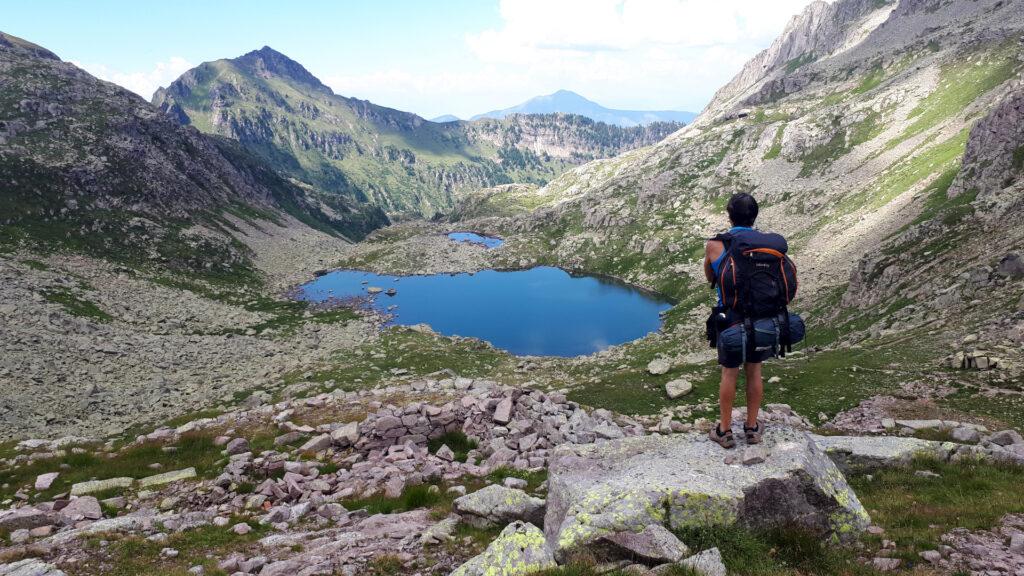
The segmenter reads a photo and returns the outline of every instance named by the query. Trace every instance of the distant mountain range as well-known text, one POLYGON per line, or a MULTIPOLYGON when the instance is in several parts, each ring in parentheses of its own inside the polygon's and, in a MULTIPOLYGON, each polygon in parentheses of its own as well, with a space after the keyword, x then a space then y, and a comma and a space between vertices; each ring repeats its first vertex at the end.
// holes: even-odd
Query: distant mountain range
POLYGON ((235 140, 276 172, 324 197, 341 196, 361 205, 378 206, 390 215, 429 217, 451 210, 456 192, 516 182, 542 184, 573 167, 593 159, 611 157, 628 150, 652 144, 683 127, 678 123, 661 122, 626 128, 571 114, 516 115, 508 118, 438 124, 406 112, 335 94, 299 63, 266 46, 239 57, 203 63, 155 93, 153 103, 179 123, 191 125, 202 132, 235 140))
MULTIPOLYGON (((580 115, 596 121, 622 127, 642 126, 657 122, 668 122, 689 123, 698 115, 692 112, 680 111, 656 111, 620 110, 607 108, 574 92, 566 90, 560 90, 552 94, 533 98, 516 106, 473 116, 471 120, 486 118, 502 119, 512 114, 540 114, 563 113, 580 115)), ((444 115, 433 119, 434 122, 448 122, 458 120, 454 115, 444 115)))

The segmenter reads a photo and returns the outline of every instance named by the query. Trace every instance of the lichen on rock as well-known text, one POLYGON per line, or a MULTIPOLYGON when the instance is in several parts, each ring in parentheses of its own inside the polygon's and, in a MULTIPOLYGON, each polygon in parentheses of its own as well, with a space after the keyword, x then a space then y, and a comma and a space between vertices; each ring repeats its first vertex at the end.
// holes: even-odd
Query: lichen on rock
POLYGON ((723 450, 697 434, 662 437, 629 438, 595 445, 559 447, 551 461, 545 530, 548 542, 558 558, 595 545, 599 539, 620 532, 638 532, 653 522, 673 529, 738 525, 754 529, 796 525, 825 537, 847 540, 865 528, 871 521, 838 468, 820 450, 806 433, 786 428, 774 428, 765 435, 764 442, 772 455, 762 464, 741 467, 724 464, 723 450))
POLYGON ((544 536, 540 529, 531 524, 522 522, 514 522, 506 527, 484 552, 468 561, 453 572, 450 576, 515 576, 531 574, 540 571, 555 568, 556 564, 551 551, 547 548, 544 536))

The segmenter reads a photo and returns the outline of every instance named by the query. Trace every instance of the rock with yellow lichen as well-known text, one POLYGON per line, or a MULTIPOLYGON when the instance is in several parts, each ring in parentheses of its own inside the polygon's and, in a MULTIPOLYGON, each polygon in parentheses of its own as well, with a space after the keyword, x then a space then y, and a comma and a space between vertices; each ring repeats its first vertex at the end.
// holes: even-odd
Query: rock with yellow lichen
POLYGON ((450 576, 515 576, 532 574, 544 570, 555 568, 556 564, 553 555, 546 545, 544 533, 532 524, 521 522, 514 522, 506 527, 484 552, 468 561, 453 572, 450 576))
POLYGON ((545 501, 531 496, 521 490, 495 485, 489 485, 477 491, 458 498, 454 503, 454 509, 467 523, 480 528, 486 528, 494 526, 502 526, 510 522, 518 520, 539 524, 543 522, 545 511, 545 501))
POLYGON ((869 525, 870 519, 838 468, 804 432, 788 428, 769 428, 763 440, 769 456, 765 462, 750 466, 725 464, 726 451, 699 434, 629 438, 592 445, 564 445, 554 453, 550 467, 545 532, 548 543, 559 559, 577 551, 596 548, 611 535, 624 532, 638 533, 654 522, 672 529, 740 525, 752 529, 797 525, 825 537, 847 541, 869 525))

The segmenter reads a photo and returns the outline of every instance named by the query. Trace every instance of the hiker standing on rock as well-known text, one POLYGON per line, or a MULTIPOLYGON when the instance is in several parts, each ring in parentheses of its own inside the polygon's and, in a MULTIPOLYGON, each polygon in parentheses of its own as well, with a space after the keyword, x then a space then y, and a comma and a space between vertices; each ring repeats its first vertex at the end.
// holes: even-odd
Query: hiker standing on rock
POLYGON ((707 323, 709 343, 718 350, 718 363, 722 366, 720 388, 720 420, 709 434, 710 439, 725 448, 734 448, 736 444, 731 427, 732 412, 741 365, 745 370, 747 415, 743 430, 747 444, 760 443, 765 427, 758 415, 763 396, 762 362, 768 358, 785 355, 804 336, 804 325, 799 316, 789 313, 788 306, 797 291, 796 268, 787 256, 788 245, 784 237, 778 234, 761 232, 753 228, 759 210, 757 202, 750 194, 739 193, 730 198, 726 208, 732 227, 728 232, 716 236, 707 242, 704 266, 705 275, 717 292, 718 300, 707 323))

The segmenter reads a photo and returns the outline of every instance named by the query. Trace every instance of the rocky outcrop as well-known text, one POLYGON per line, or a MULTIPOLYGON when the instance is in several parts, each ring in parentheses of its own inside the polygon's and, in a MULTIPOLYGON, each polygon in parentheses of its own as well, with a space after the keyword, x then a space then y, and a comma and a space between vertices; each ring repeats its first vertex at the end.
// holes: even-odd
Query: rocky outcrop
POLYGON ((505 525, 514 521, 519 520, 539 525, 543 524, 545 500, 529 496, 523 491, 498 485, 491 485, 455 500, 454 509, 467 523, 482 528, 505 525))
POLYGON ((557 567, 552 554, 545 544, 544 534, 532 524, 516 522, 508 525, 484 552, 452 572, 451 576, 524 576, 557 567))
POLYGON ((765 436, 763 449, 767 455, 763 463, 747 466, 726 463, 724 450, 697 434, 627 439, 590 446, 565 446, 556 451, 549 470, 549 490, 544 530, 549 544, 559 558, 594 545, 600 539, 621 532, 638 532, 653 522, 673 528, 727 526, 735 524, 755 529, 795 524, 822 535, 838 539, 852 538, 869 524, 869 517, 837 468, 804 432, 772 427, 765 436))
POLYGON ((745 104, 742 99, 756 92, 758 88, 774 78, 779 82, 767 92, 789 94, 805 86, 811 81, 791 73, 799 67, 830 55, 864 33, 861 23, 870 19, 875 13, 886 14, 892 11, 896 3, 879 2, 875 0, 839 0, 832 2, 817 0, 791 19, 782 33, 771 45, 748 62, 740 73, 727 84, 717 91, 711 102, 694 124, 701 124, 718 117, 732 107, 745 104))
MULTIPOLYGON (((1018 182, 1024 170, 1024 86, 1018 86, 1012 91, 988 114, 974 125, 969 136, 960 170, 949 189, 948 196, 953 197, 969 192, 976 193, 979 199, 987 199, 1018 182)), ((1000 216, 1004 210, 985 211, 987 216, 1000 216)))

